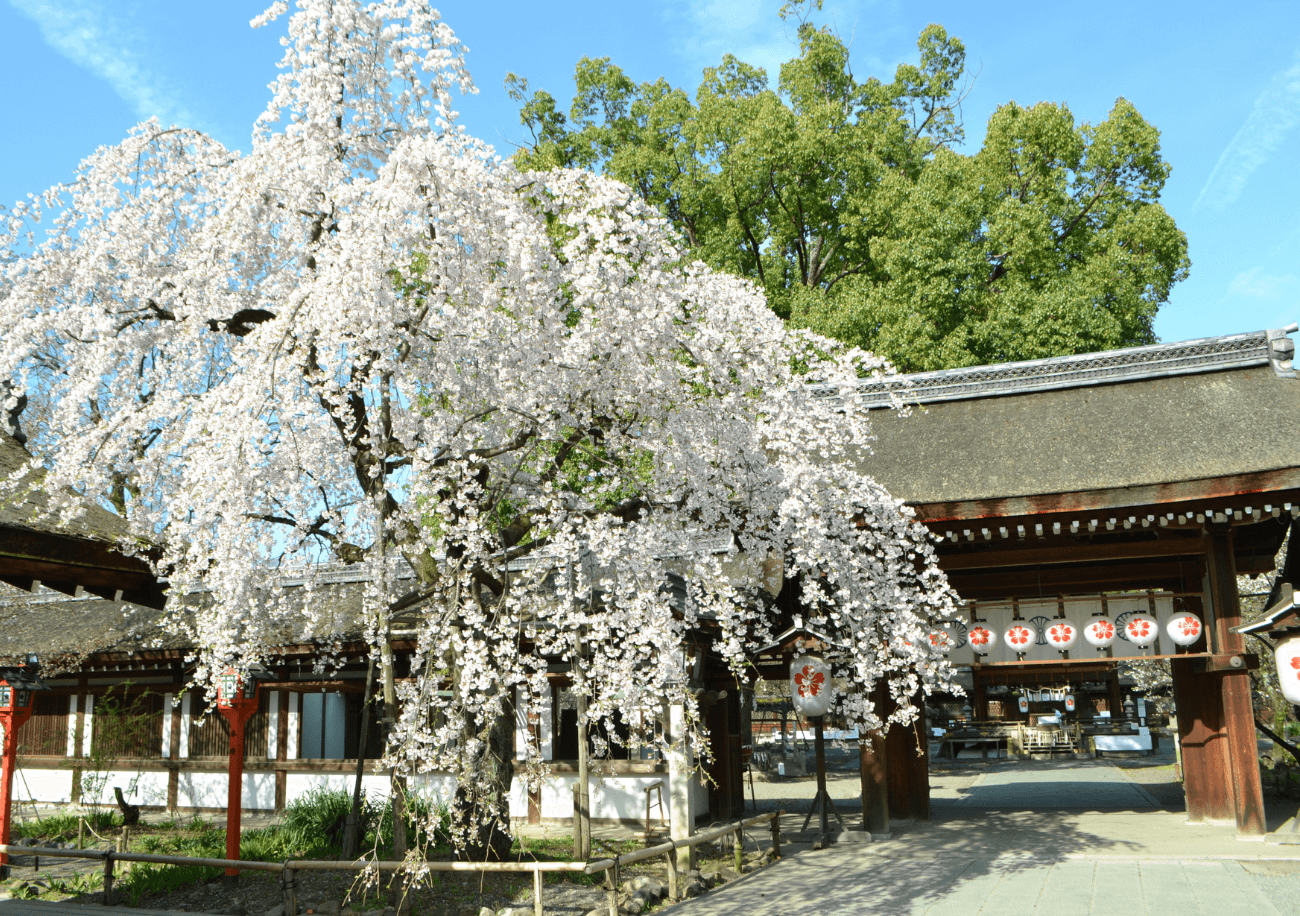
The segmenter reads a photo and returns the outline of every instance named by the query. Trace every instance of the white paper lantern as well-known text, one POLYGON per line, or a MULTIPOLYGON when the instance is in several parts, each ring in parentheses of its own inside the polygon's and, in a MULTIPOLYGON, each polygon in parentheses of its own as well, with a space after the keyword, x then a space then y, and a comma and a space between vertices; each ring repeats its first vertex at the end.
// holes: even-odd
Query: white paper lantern
POLYGON ((948 654, 955 645, 956 641, 953 635, 946 630, 936 630, 929 633, 929 642, 932 650, 940 654, 948 654))
POLYGON ((1300 704, 1300 633, 1282 637, 1276 646, 1275 655, 1279 683, 1285 699, 1292 704, 1300 704))
POLYGON ((1060 651, 1065 651, 1071 648, 1077 641, 1079 634, 1079 628, 1072 622, 1067 619, 1055 619, 1050 622, 1045 634, 1050 646, 1060 651))
POLYGON ((1067 712, 1074 712, 1076 708, 1076 700, 1074 694, 1067 694, 1064 699, 1065 708, 1067 712))
POLYGON ((968 638, 974 652, 978 654, 988 654, 996 646, 998 639, 996 632, 984 625, 977 625, 969 629, 968 638))
POLYGON ((1180 613, 1172 617, 1166 625, 1166 631, 1171 640, 1177 645, 1186 647, 1194 644, 1200 639, 1204 629, 1201 619, 1196 615, 1188 613, 1180 613))
POLYGON ((1159 633, 1158 622, 1148 614, 1132 614, 1124 623, 1124 634, 1130 643, 1140 648, 1145 648, 1151 645, 1158 639, 1159 633))
POLYGON ((1029 709, 1029 701, 1027 697, 1022 695, 1018 699, 1018 707, 1020 712, 1027 713, 1029 709))
POLYGON ((790 666, 790 682, 793 705, 796 713, 808 717, 824 716, 829 709, 832 697, 831 669, 824 660, 816 656, 801 656, 793 659, 790 666))
POLYGON ((1084 638, 1092 646, 1098 648, 1106 648, 1113 644, 1117 634, 1114 624, 1108 617, 1098 617, 1090 621, 1083 629, 1084 638))
POLYGON ((1004 639, 1008 648, 1017 653, 1027 652, 1034 642, 1034 634, 1032 630, 1022 624, 1014 623, 1004 632, 1004 639))

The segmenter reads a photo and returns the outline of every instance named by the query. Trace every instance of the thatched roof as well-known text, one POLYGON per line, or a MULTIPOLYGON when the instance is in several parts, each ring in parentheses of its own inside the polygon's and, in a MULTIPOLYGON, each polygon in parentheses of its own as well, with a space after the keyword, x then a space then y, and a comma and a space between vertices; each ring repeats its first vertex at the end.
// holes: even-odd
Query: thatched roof
MULTIPOLYGON (((1300 448, 1293 432, 1300 428, 1300 390, 1282 332, 1264 332, 1080 356, 910 376, 921 404, 906 418, 889 409, 872 410, 875 453, 861 458, 860 465, 897 496, 914 505, 1023 498, 1139 487, 1167 488, 1212 479, 1288 475, 1289 486, 1300 484, 1300 448)), ((870 405, 884 403, 878 390, 862 392, 870 405)))

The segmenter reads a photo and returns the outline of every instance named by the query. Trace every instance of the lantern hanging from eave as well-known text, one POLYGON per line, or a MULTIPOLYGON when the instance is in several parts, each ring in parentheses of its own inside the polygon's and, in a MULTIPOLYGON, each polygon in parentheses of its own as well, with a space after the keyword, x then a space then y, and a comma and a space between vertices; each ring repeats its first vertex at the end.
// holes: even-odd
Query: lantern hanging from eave
POLYGON ((1204 628, 1201 619, 1196 615, 1188 613, 1179 613, 1172 617, 1166 625, 1166 632, 1171 640, 1177 645, 1185 647, 1193 645, 1201 638, 1204 628))
POLYGON ((1286 700, 1293 705, 1300 704, 1300 633, 1293 632, 1280 638, 1275 649, 1275 656, 1279 685, 1286 700))
POLYGON ((1083 629, 1084 638, 1092 646, 1099 649, 1106 648, 1112 645, 1116 637, 1116 630, 1113 622, 1108 617, 1097 617, 1090 621, 1083 629))
POLYGON ((977 625, 969 629, 968 638, 974 652, 982 655, 990 653, 997 643, 998 639, 996 632, 987 626, 983 625, 977 625))
POLYGON ((1019 623, 1013 623, 1005 632, 1004 639, 1007 646, 1013 651, 1020 653, 1027 652, 1034 641, 1034 634, 1029 628, 1019 623))
POLYGON ((1072 693, 1066 695, 1064 699, 1065 708, 1067 712, 1074 712, 1076 709, 1076 701, 1075 697, 1072 693))
POLYGON ((1021 695, 1018 699, 1018 708, 1021 713, 1027 713, 1029 710, 1029 698, 1025 695, 1021 695))
POLYGON ((815 717, 824 716, 830 708, 832 697, 831 668, 821 657, 809 655, 795 657, 790 664, 790 681, 791 695, 795 712, 806 717, 815 717))
POLYGON ((1159 635, 1159 627, 1155 618, 1147 614, 1137 613, 1128 617, 1124 624, 1124 634, 1129 642, 1138 647, 1144 649, 1155 643, 1159 635))
POLYGON ((1079 629, 1074 623, 1065 618, 1061 618, 1050 621, 1045 634, 1048 644, 1059 651, 1067 651, 1078 641, 1079 629))

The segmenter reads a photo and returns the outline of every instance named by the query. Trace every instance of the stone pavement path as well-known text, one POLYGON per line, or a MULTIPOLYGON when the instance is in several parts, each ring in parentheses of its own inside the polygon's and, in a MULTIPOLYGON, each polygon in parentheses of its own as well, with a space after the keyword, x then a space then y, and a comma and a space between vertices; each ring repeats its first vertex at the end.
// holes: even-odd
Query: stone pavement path
POLYGON ((1270 916, 1295 913, 1294 904, 1300 901, 1300 874, 1261 875, 1261 863, 1218 860, 1107 861, 1015 859, 987 860, 961 858, 903 860, 870 856, 863 846, 843 846, 820 852, 801 852, 724 888, 666 911, 674 916, 775 916, 811 912, 832 916, 868 914, 899 916, 1203 916, 1270 916))
POLYGON ((1119 768, 1094 761, 1080 762, 1072 761, 1067 764, 1031 767, 1013 764, 1000 764, 979 775, 957 799, 935 798, 933 804, 993 808, 1074 808, 1096 810, 1125 810, 1161 807, 1159 801, 1140 785, 1127 779, 1119 768))
MULTIPOLYGON (((931 773, 933 820, 923 824, 894 823, 892 840, 840 844, 819 852, 794 842, 783 860, 734 883, 664 911, 672 916, 786 916, 800 913, 907 916, 1265 916, 1300 913, 1300 849, 1239 841, 1232 826, 1187 825, 1181 804, 1163 803, 1127 768, 1096 760, 1027 762, 1001 761, 931 773)), ((804 786, 771 784, 759 791, 759 806, 806 811, 804 786)), ((846 783, 831 790, 852 821, 859 823, 846 783)), ((783 818, 783 834, 794 841, 803 817, 792 813, 783 818)))

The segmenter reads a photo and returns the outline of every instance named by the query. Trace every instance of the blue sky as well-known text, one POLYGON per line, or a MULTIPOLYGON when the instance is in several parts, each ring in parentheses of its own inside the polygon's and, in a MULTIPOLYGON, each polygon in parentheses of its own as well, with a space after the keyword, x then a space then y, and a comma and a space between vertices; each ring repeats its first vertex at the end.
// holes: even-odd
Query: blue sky
MULTIPOLYGON (((827 2, 823 17, 852 41, 854 73, 889 78, 898 62, 914 60, 916 35, 928 22, 938 22, 965 42, 974 83, 964 107, 969 143, 979 144, 989 115, 1001 102, 1065 101, 1079 120, 1101 120, 1119 95, 1127 98, 1162 131, 1163 154, 1174 169, 1162 201, 1189 238, 1192 269, 1157 319, 1157 333, 1166 341, 1286 325, 1300 316, 1300 4, 1288 2, 1145 4, 1100 0, 1087 4, 932 2, 827 2)), ((78 161, 97 146, 118 142, 133 123, 150 116, 208 131, 228 146, 247 150, 252 122, 264 107, 279 55, 280 24, 254 32, 247 23, 267 2, 178 3, 155 0, 0 0, 0 202, 8 203, 71 177, 78 161)), ((504 153, 527 138, 501 82, 509 70, 567 100, 574 62, 581 56, 610 56, 638 81, 662 76, 693 91, 702 69, 728 51, 771 70, 794 54, 793 30, 775 16, 781 1, 669 0, 656 3, 574 0, 539 2, 449 0, 438 7, 464 43, 479 94, 458 100, 463 124, 504 153)))

